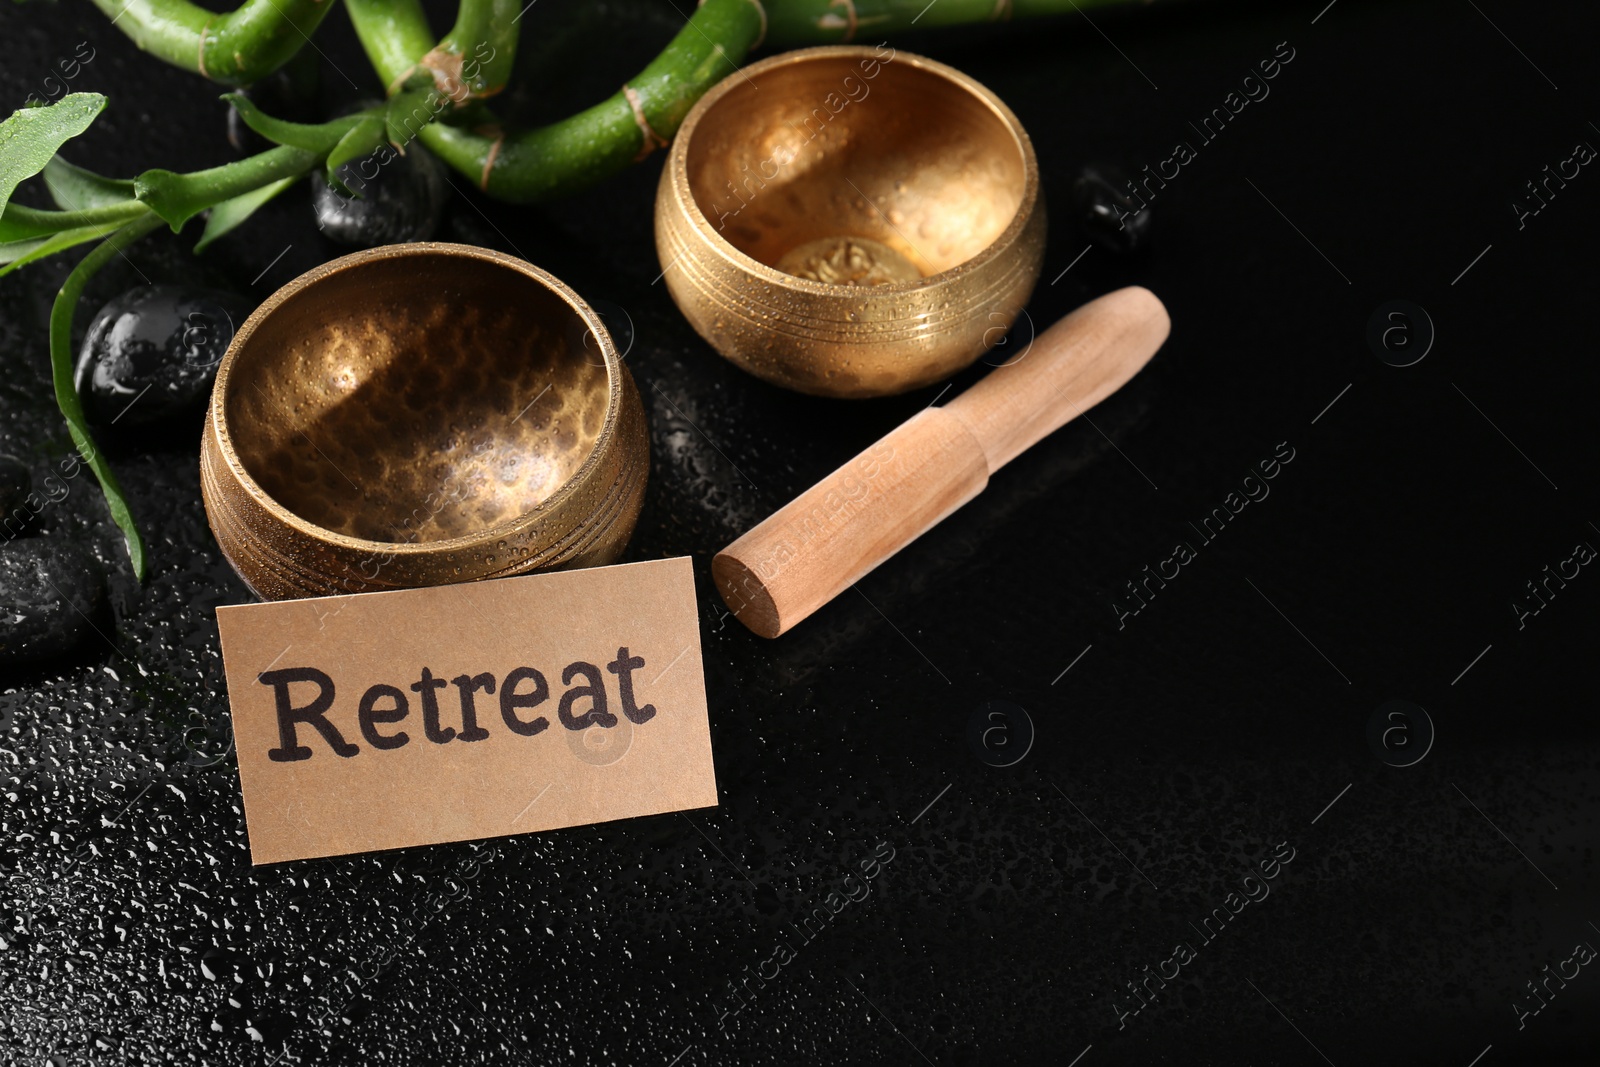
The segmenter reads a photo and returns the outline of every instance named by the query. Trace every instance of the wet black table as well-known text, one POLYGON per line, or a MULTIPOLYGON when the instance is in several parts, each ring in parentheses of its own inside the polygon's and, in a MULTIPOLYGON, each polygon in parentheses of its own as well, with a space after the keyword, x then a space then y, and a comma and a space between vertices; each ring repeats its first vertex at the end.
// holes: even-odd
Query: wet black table
MULTIPOLYGON (((1591 320, 1600 180, 1586 165, 1534 204, 1526 187, 1600 139, 1590 7, 1493 1, 1304 4, 1190 4, 898 40, 970 72, 1008 100, 1035 139, 1053 218, 1044 275, 1028 314, 1041 327, 1091 296, 1129 282, 1151 286, 1171 307, 1173 338, 1135 383, 998 475, 984 496, 790 635, 766 643, 723 618, 705 572, 712 552, 938 393, 856 404, 808 399, 763 386, 719 360, 687 329, 657 279, 649 219, 660 156, 589 194, 550 209, 513 209, 458 194, 442 236, 510 250, 553 271, 611 316, 648 404, 654 451, 650 498, 628 558, 695 557, 721 805, 716 809, 463 845, 251 869, 246 845, 212 608, 247 598, 211 539, 198 498, 195 421, 105 441, 152 539, 153 576, 135 586, 93 485, 77 484, 34 534, 89 543, 115 573, 112 611, 76 656, 5 677, 0 702, 0 1058, 17 1063, 617 1063, 1484 1064, 1592 1062, 1600 1046, 1600 973, 1581 960, 1600 939, 1594 848, 1600 823, 1594 656, 1600 577, 1570 559, 1599 542, 1591 320), (1089 246, 1068 210, 1073 178, 1088 163, 1153 174, 1154 247, 1134 259, 1089 246), (880 865, 810 938, 793 930, 870 857, 880 865), (1395 299, 1413 306, 1387 341, 1369 345, 1369 320, 1395 299), (1288 52, 1271 83, 1244 79, 1288 52)), ((215 89, 139 54, 84 4, 4 6, 5 109, 18 105, 81 40, 95 50, 73 86, 110 94, 111 106, 71 157, 110 173, 211 165, 231 159, 215 89)), ((0 282, 0 445, 43 470, 69 448, 48 387, 44 315, 66 265, 53 262, 0 282)), ((296 190, 197 262, 189 234, 146 241, 131 257, 153 279, 223 278, 255 300, 332 255, 296 190)), ((682 24, 669 5, 594 5, 519 105, 536 120, 608 95, 682 24)), ((328 107, 377 91, 343 13, 319 35, 328 107)), ((580 5, 541 5, 528 15, 542 41, 580 5)), ((101 299, 137 281, 121 263, 96 282, 101 299)))

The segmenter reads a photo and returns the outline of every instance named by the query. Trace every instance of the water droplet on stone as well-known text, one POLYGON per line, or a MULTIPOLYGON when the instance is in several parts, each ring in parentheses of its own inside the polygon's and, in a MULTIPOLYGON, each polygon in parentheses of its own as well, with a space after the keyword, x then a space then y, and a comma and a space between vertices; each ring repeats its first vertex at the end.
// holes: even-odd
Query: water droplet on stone
POLYGON ((1104 248, 1117 253, 1138 252, 1149 244, 1153 218, 1151 208, 1129 194, 1123 174, 1109 167, 1086 167, 1079 174, 1072 187, 1073 216, 1085 237, 1104 248))

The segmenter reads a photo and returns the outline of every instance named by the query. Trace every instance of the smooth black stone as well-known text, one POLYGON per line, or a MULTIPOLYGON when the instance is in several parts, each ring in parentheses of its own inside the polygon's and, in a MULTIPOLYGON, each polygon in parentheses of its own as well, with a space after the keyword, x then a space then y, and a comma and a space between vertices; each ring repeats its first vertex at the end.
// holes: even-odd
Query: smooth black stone
POLYGON ((218 364, 236 330, 252 309, 248 301, 227 292, 160 285, 134 288, 104 305, 91 324, 80 349, 75 381, 89 420, 131 427, 152 423, 193 407, 208 395, 218 364))
POLYGON ((0 522, 10 516, 27 497, 32 488, 32 479, 29 467, 18 458, 9 454, 0 453, 0 522))
POLYGON ((1109 251, 1126 254, 1140 251, 1149 244, 1153 221, 1152 207, 1143 206, 1128 193, 1124 176, 1114 169, 1105 167, 1085 167, 1072 185, 1073 216, 1085 237, 1109 251))
POLYGON ((39 539, 17 540, 0 548, 0 664, 13 664, 68 652, 93 630, 92 621, 105 596, 104 576, 99 565, 89 554, 72 545, 39 539))
POLYGON ((402 156, 388 145, 369 156, 341 165, 337 174, 350 193, 332 187, 319 170, 313 173, 313 202, 318 225, 331 240, 349 246, 361 248, 429 239, 440 223, 449 188, 442 163, 414 141, 402 156))

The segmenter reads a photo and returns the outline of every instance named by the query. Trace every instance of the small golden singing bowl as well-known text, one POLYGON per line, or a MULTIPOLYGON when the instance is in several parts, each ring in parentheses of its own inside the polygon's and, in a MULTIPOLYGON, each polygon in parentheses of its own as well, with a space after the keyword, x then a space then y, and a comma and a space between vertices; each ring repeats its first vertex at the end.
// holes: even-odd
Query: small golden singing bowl
POLYGON ((968 365, 1005 335, 1031 293, 1042 266, 1046 221, 1035 154, 1015 115, 989 89, 949 66, 884 47, 829 46, 789 52, 758 62, 721 81, 692 108, 673 143, 659 186, 655 218, 657 250, 669 290, 695 329, 724 357, 765 380, 804 392, 835 397, 881 397, 933 383, 968 365))
POLYGON ((422 243, 377 248, 338 259, 304 274, 273 294, 239 329, 218 370, 201 449, 202 492, 210 524, 225 555, 252 590, 267 600, 442 584, 613 562, 629 540, 642 503, 649 462, 648 430, 638 392, 601 320, 572 290, 551 275, 519 259, 468 245, 422 243))

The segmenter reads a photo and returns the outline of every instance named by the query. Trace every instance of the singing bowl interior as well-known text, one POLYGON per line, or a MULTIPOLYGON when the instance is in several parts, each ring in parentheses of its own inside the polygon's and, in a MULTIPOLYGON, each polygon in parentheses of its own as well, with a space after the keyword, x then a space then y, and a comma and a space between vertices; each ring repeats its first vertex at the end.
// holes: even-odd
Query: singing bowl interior
POLYGON ((262 490, 284 508, 317 527, 368 541, 423 543, 475 535, 533 510, 573 478, 595 450, 608 412, 609 375, 596 332, 565 295, 509 264, 442 247, 361 260, 289 294, 270 314, 259 318, 232 360, 225 413, 237 459, 262 490))
POLYGON ((696 206, 731 245, 763 264, 781 269, 785 254, 813 242, 860 236, 889 247, 925 278, 975 258, 1007 229, 1025 198, 1027 166, 1024 146, 1006 118, 966 83, 905 56, 876 61, 866 48, 843 53, 803 53, 734 81, 698 121, 685 163, 696 206))

